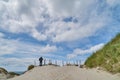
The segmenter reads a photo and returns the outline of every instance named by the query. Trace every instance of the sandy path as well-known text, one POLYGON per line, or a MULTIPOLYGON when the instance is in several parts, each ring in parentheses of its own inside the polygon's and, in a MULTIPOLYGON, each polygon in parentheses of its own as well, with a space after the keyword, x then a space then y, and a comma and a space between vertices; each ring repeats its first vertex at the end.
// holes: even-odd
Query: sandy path
POLYGON ((95 69, 82 69, 77 67, 71 66, 58 67, 52 66, 45 66, 43 67, 37 67, 30 71, 29 71, 23 75, 22 75, 18 77, 12 78, 14 79, 8 79, 11 80, 120 80, 120 76, 116 75, 112 75, 104 71, 100 71, 95 69))

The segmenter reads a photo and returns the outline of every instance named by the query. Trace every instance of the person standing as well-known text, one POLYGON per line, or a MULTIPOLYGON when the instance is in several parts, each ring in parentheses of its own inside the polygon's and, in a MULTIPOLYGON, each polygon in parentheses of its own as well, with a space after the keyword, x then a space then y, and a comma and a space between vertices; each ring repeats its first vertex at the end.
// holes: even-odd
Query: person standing
POLYGON ((42 66, 43 58, 41 57, 40 56, 39 61, 40 62, 39 66, 42 66))

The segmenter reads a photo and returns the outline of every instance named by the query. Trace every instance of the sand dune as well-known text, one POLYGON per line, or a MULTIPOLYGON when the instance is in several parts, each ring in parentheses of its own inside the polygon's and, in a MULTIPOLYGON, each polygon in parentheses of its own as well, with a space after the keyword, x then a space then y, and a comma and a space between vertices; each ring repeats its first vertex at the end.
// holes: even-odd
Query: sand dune
POLYGON ((42 67, 37 67, 31 70, 20 76, 10 79, 8 80, 120 80, 120 76, 116 75, 113 75, 104 71, 102 71, 95 69, 84 69, 73 66, 56 67, 54 66, 44 66, 42 67))

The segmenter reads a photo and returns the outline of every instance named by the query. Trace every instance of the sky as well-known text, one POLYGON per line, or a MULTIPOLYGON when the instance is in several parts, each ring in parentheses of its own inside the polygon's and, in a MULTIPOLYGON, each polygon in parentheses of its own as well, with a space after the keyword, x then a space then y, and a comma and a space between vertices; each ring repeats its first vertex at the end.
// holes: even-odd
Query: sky
POLYGON ((98 50, 100 49, 120 32, 120 0, 0 0, 0 67, 4 67, 5 68, 9 71, 21 71, 26 70, 28 65, 33 64, 34 64, 35 61, 38 62, 38 58, 42 56, 44 59, 61 60, 68 61, 81 60, 83 64, 87 58, 92 54, 98 50))

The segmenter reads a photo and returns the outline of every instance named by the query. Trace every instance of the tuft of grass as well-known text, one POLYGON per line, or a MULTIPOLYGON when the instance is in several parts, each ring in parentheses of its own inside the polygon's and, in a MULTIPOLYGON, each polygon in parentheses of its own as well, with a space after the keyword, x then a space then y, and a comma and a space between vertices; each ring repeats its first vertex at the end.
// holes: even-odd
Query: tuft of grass
POLYGON ((28 65, 28 70, 30 70, 34 68, 35 66, 34 65, 30 65, 29 67, 28 65))
POLYGON ((5 72, 3 73, 8 74, 8 71, 6 69, 2 68, 0 68, 0 71, 5 72))

